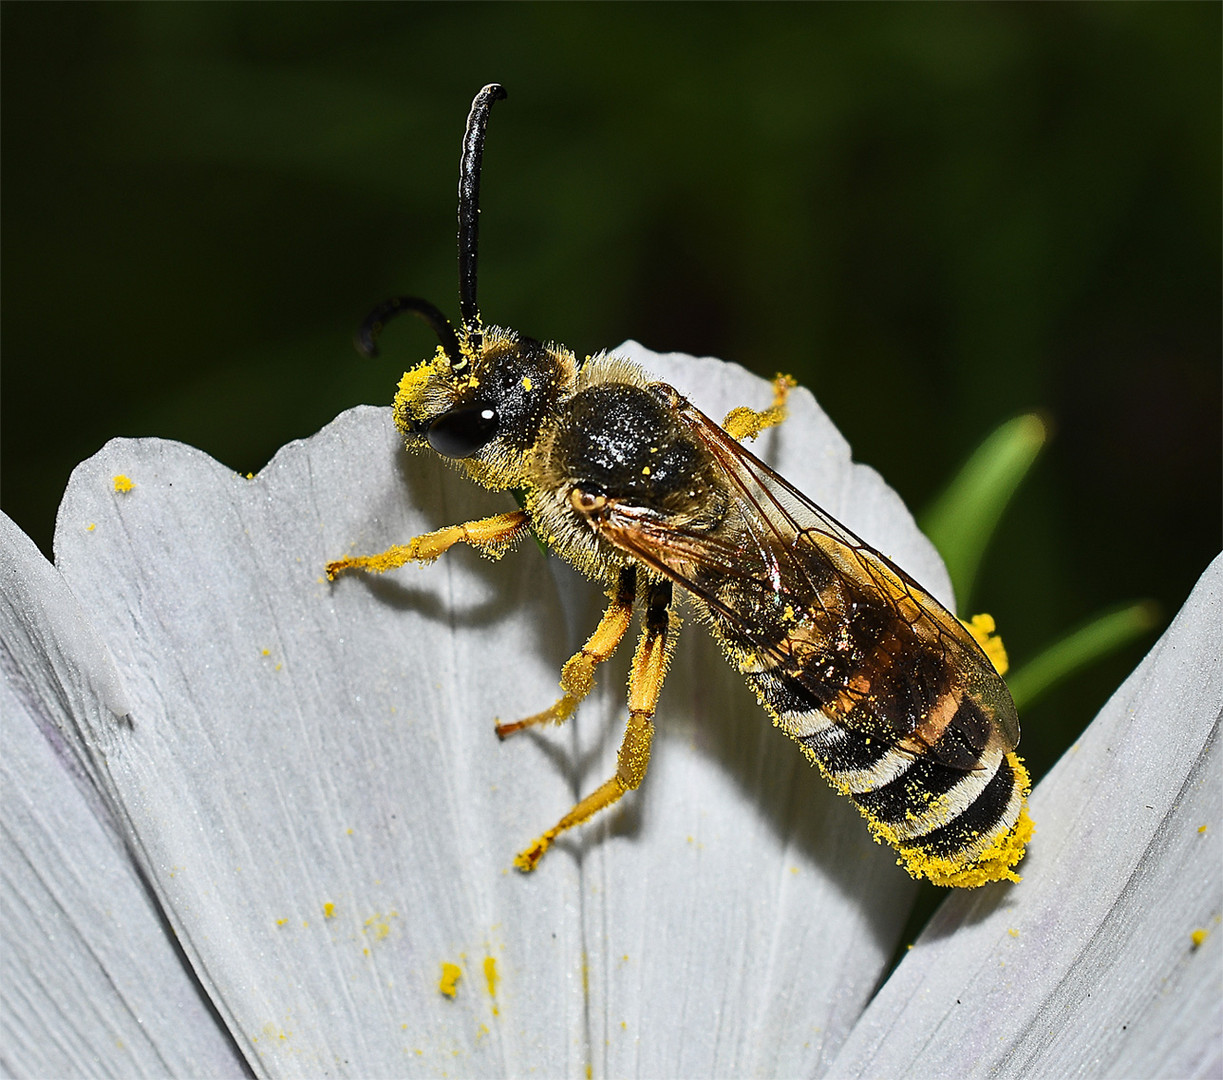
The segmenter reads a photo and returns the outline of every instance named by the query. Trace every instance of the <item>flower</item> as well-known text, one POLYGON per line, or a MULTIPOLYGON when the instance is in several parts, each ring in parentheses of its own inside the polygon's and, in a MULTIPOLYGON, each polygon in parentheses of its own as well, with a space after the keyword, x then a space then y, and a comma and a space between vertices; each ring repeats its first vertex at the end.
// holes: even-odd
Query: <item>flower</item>
MULTIPOLYGON (((558 666, 597 617, 598 592, 528 544, 495 565, 464 549, 384 578, 325 582, 326 561, 498 510, 501 503, 431 460, 402 455, 387 409, 359 408, 278 454, 255 479, 241 478, 192 448, 158 440, 115 440, 75 471, 59 513, 55 568, 5 519, 0 539, 4 721, 4 1068, 14 1076, 86 1074, 261 1075, 949 1075, 1069 1072, 1207 1074, 1221 1062, 1217 976, 1221 934, 1190 935, 1217 927, 1223 904, 1219 767, 1221 560, 1214 563, 1162 641, 1032 797, 1037 830, 1021 884, 954 894, 878 993, 913 899, 913 883, 766 718, 698 626, 686 627, 659 711, 659 736, 646 783, 617 809, 560 841, 532 876, 512 872, 513 853, 612 770, 622 716, 624 664, 600 674, 599 687, 567 727, 497 742, 491 724, 535 711, 554 697, 558 666)), ((785 425, 762 436, 757 449, 819 503, 949 601, 946 573, 896 496, 849 449, 808 394, 799 393, 785 425)), ((624 347, 712 414, 768 397, 766 383, 719 361, 651 355, 624 347)))

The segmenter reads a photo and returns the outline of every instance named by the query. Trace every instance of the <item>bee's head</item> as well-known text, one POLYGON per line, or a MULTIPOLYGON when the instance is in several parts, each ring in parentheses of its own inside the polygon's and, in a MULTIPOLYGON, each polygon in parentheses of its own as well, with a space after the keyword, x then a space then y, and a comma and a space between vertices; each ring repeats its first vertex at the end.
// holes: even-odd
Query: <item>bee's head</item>
POLYGON ((410 449, 430 448, 441 456, 454 460, 477 482, 496 489, 524 487, 528 454, 562 398, 572 391, 577 366, 573 354, 561 346, 550 345, 492 326, 478 335, 450 332, 450 343, 444 334, 435 354, 403 375, 394 401, 394 419, 410 449))
POLYGON ((394 418, 410 449, 428 448, 457 463, 477 482, 498 490, 525 486, 527 457, 561 397, 573 387, 577 363, 569 351, 481 323, 476 298, 480 174, 488 116, 494 102, 507 96, 499 84, 488 84, 476 96, 471 107, 462 146, 459 192, 459 261, 461 326, 457 331, 437 308, 425 301, 403 297, 389 300, 370 314, 361 328, 357 346, 368 356, 376 355, 376 337, 388 319, 405 310, 419 316, 430 325, 440 340, 435 354, 403 375, 395 400, 394 418))

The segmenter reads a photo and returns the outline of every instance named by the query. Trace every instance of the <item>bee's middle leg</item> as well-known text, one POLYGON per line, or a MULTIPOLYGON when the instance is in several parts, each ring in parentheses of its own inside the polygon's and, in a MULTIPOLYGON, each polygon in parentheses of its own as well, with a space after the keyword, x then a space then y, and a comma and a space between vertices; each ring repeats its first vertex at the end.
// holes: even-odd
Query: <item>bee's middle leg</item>
POLYGON ((605 612, 595 630, 582 648, 567 661, 562 669, 560 684, 564 694, 550 708, 521 720, 507 724, 497 723, 495 729, 500 739, 531 726, 551 723, 560 724, 570 717, 594 686, 594 668, 613 654, 630 625, 636 592, 636 569, 631 566, 622 570, 605 612))
POLYGON ((630 675, 629 692, 629 717, 623 741, 619 750, 616 774, 583 799, 551 829, 540 836, 515 857, 515 866, 524 873, 533 870, 548 848, 558 835, 588 820, 600 811, 613 804, 627 791, 638 787, 646 775, 654 729, 653 719, 675 637, 671 630, 670 604, 672 593, 671 582, 650 583, 644 625, 630 675))

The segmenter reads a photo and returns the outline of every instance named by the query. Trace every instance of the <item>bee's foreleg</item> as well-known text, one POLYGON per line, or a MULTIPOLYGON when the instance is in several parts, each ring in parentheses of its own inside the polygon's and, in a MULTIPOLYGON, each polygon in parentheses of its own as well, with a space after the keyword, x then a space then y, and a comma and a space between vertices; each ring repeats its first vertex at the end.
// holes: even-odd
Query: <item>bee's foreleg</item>
POLYGON ((671 624, 670 605, 672 591, 670 581, 649 584, 645 622, 629 679, 629 717, 625 735, 618 754, 617 770, 613 777, 583 799, 551 829, 535 840, 515 858, 515 866, 524 873, 533 870, 547 849, 559 834, 590 819, 595 814, 614 803, 628 790, 637 788, 644 778, 648 764, 654 728, 653 717, 675 639, 671 624))
POLYGON ((409 562, 430 562, 456 544, 465 543, 496 559, 528 531, 529 513, 521 509, 490 517, 448 527, 416 537, 403 545, 395 545, 379 554, 342 559, 326 564, 327 580, 333 580, 345 571, 358 570, 380 573, 400 567, 409 562))
POLYGON ((791 376, 779 374, 773 381, 774 395, 773 404, 760 412, 745 406, 741 406, 731 410, 723 421, 721 427, 737 441, 754 438, 767 428, 780 424, 786 419, 787 413, 785 402, 789 392, 798 385, 791 376))
POLYGON ((594 672, 596 665, 610 658, 618 647, 630 624, 636 591, 636 568, 629 566, 620 571, 616 587, 609 594, 609 603, 598 625, 581 649, 566 662, 562 669, 560 684, 564 694, 548 709, 515 722, 495 725, 496 734, 502 739, 528 727, 550 723, 561 724, 570 717, 594 686, 594 672))

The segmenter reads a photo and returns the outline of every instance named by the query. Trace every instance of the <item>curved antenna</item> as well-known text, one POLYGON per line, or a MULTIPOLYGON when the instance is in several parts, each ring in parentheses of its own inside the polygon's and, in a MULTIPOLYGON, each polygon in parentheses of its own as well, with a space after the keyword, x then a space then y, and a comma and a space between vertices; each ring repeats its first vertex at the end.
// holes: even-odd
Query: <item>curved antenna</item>
POLYGON ((482 88, 473 100, 462 145, 461 169, 459 182, 458 235, 460 311, 463 329, 472 347, 478 350, 480 343, 480 322, 477 301, 477 260, 480 174, 488 117, 494 102, 507 98, 507 91, 499 84, 493 83, 482 88))
POLYGON ((378 355, 377 339, 388 320, 403 312, 409 312, 418 316, 431 327, 441 343, 443 350, 450 359, 452 368, 458 367, 463 359, 455 331, 447 319, 435 306, 424 300, 408 297, 396 297, 383 302, 367 315, 358 330, 356 345, 359 351, 366 356, 372 358, 378 355))

